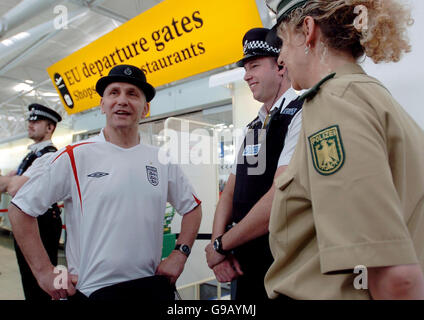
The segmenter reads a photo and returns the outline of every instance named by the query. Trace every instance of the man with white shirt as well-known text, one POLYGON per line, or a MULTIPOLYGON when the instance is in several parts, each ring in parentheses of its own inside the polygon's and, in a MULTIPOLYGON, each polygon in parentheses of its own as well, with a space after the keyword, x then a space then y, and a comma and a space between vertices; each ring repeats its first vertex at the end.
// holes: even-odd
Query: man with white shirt
MULTIPOLYGON (((57 151, 51 140, 52 135, 55 130, 57 123, 62 120, 61 116, 55 111, 37 103, 29 104, 28 110, 30 111, 28 122, 28 137, 35 142, 27 148, 31 150, 22 161, 19 166, 16 172, 11 173, 6 177, 0 177, 0 180, 5 183, 0 192, 8 191, 12 182, 21 179, 22 175, 30 168, 36 159, 48 158, 49 155, 57 151)), ((57 265, 57 259, 59 243, 62 227, 62 222, 60 216, 60 210, 56 203, 51 202, 49 206, 48 210, 37 218, 38 227, 42 242, 53 265, 57 265)), ((21 277, 25 298, 27 300, 48 300, 51 298, 39 286, 30 269, 19 247, 15 240, 15 249, 21 277)))
POLYGON ((255 99, 263 103, 257 117, 247 125, 247 133, 216 209, 211 242, 205 249, 209 267, 213 269, 218 281, 223 282, 233 281, 235 288, 235 300, 249 300, 262 301, 267 299, 264 283, 265 274, 273 261, 268 242, 268 226, 274 190, 273 180, 287 168, 295 148, 301 127, 301 113, 302 103, 293 89, 285 67, 278 65, 277 60, 281 47, 281 43, 274 31, 264 28, 255 28, 248 31, 243 38, 244 58, 237 63, 246 69, 244 79, 250 88, 255 99), (232 229, 227 227, 233 223, 232 229))
POLYGON ((96 89, 101 97, 101 110, 106 116, 106 125, 98 139, 79 142, 58 151, 39 174, 34 174, 19 190, 9 206, 9 217, 18 242, 41 287, 54 299, 70 297, 76 300, 144 300, 172 300, 174 296, 174 285, 183 270, 200 225, 201 215, 201 206, 191 185, 179 166, 171 162, 165 163, 159 160, 159 148, 141 144, 138 128, 139 121, 149 110, 148 102, 154 98, 155 90, 146 80, 144 73, 139 68, 129 65, 118 65, 110 70, 109 74, 97 82, 96 89), (54 268, 48 261, 33 226, 34 217, 39 216, 48 202, 59 199, 73 209, 66 215, 67 235, 67 260, 71 262, 67 286, 58 286, 54 268), (175 249, 166 259, 161 260, 164 216, 167 202, 171 203, 178 213, 182 215, 181 229, 175 249), (41 199, 35 194, 42 190, 45 196, 41 199), (30 208, 30 202, 37 204, 30 208))

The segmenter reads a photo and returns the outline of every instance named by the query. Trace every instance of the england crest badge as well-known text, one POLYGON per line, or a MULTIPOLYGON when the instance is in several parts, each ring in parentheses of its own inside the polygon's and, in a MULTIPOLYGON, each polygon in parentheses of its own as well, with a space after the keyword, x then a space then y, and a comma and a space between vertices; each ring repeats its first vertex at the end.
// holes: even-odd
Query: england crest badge
POLYGON ((158 171, 156 167, 148 166, 146 166, 147 178, 150 184, 154 185, 152 186, 156 186, 159 184, 159 180, 158 171))

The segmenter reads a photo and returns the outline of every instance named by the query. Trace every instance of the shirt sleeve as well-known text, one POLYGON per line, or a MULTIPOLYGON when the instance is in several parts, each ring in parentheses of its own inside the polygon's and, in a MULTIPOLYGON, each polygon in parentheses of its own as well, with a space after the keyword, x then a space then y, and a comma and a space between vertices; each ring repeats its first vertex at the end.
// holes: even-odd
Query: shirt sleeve
POLYGON ((190 182, 178 164, 170 163, 168 169, 168 193, 167 200, 177 211, 181 216, 189 212, 199 205, 201 202, 198 198, 190 182))
POLYGON ((300 110, 293 118, 289 126, 285 139, 284 147, 280 155, 277 168, 278 167, 289 164, 292 157, 297 144, 302 125, 301 120, 302 122, 302 110, 300 110))
MULTIPOLYGON (((313 107, 319 106, 315 113, 308 114, 308 130, 306 134, 306 142, 308 150, 308 160, 310 188, 314 222, 316 230, 322 273, 345 272, 358 266, 377 267, 417 263, 418 261, 408 229, 406 225, 400 198, 393 181, 388 151, 386 143, 388 139, 385 129, 385 120, 390 114, 378 114, 368 99, 348 90, 343 96, 323 95, 315 102, 313 107), (334 166, 333 160, 342 165, 334 172, 328 173, 322 172, 324 163, 334 166), (317 139, 324 141, 319 145, 329 147, 318 155, 319 150, 313 142, 317 139), (335 131, 327 131, 328 128, 335 128, 339 129, 339 143, 334 135, 335 131), (334 144, 330 149, 329 144, 334 144), (337 157, 337 147, 339 152, 337 157)), ((370 86, 368 95, 377 89, 370 86)))
POLYGON ((36 159, 35 160, 31 165, 23 174, 25 176, 29 178, 30 178, 38 173, 42 172, 49 163, 52 159, 53 161, 53 155, 56 153, 49 152, 51 153, 47 153, 40 157, 36 159))
POLYGON ((70 193, 70 183, 71 179, 65 179, 69 176, 68 172, 69 168, 69 159, 67 154, 64 154, 56 159, 56 158, 60 153, 60 150, 50 156, 49 159, 43 159, 47 162, 42 166, 44 170, 37 170, 37 172, 32 174, 31 178, 22 186, 12 200, 12 203, 30 216, 37 217, 45 213, 53 203, 66 199, 70 193))

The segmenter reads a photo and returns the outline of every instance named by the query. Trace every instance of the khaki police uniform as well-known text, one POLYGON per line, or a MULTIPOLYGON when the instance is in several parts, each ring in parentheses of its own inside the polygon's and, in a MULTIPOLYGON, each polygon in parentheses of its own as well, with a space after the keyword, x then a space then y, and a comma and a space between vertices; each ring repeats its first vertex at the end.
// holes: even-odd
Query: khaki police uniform
POLYGON ((269 297, 276 298, 279 294, 298 299, 370 299, 369 290, 355 289, 354 278, 360 276, 352 271, 357 266, 376 267, 418 263, 424 266, 424 132, 402 108, 379 81, 365 74, 362 68, 355 64, 346 64, 306 93, 303 110, 302 129, 295 152, 286 171, 275 180, 276 188, 270 219, 270 247, 275 260, 265 277, 265 285, 269 297))

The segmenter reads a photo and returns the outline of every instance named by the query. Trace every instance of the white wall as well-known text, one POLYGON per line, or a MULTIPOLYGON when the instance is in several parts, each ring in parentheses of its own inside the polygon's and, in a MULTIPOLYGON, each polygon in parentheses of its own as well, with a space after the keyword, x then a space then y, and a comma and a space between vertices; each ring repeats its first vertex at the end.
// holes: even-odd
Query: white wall
POLYGON ((424 59, 424 44, 422 40, 424 28, 424 0, 411 0, 406 2, 411 4, 413 17, 415 21, 413 26, 408 29, 408 32, 412 47, 412 52, 406 54, 400 62, 396 63, 384 63, 377 65, 373 63, 370 59, 367 59, 363 66, 367 73, 379 79, 390 91, 394 97, 416 121, 424 129, 424 59))
POLYGON ((262 103, 254 100, 253 95, 250 89, 244 80, 240 80, 232 84, 233 88, 233 120, 234 128, 243 128, 257 116, 262 103))

